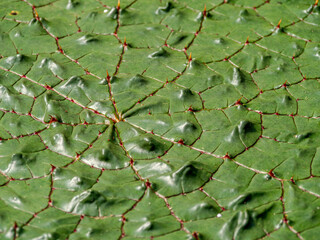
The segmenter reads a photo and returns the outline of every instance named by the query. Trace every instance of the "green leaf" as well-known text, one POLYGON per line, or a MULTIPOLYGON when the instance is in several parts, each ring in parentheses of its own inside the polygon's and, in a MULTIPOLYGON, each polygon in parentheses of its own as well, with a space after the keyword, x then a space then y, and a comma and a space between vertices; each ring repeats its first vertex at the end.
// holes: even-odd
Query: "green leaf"
POLYGON ((189 0, 22 0, 1 0, 0 8, 0 239, 34 240, 45 239, 118 239, 201 240, 284 239, 317 240, 320 230, 320 121, 320 25, 320 6, 317 0, 213 0, 209 1, 189 0))

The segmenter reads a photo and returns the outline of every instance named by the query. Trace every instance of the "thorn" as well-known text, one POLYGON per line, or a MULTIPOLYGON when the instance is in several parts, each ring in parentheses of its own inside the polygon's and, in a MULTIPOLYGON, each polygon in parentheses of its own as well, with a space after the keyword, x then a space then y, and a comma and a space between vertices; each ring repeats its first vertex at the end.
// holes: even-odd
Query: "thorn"
POLYGON ((110 76, 108 72, 108 70, 106 70, 107 76, 107 78, 105 79, 110 80, 111 77, 110 76))
POLYGON ((285 88, 287 87, 287 79, 283 85, 281 86, 285 88))
POLYGON ((183 139, 181 139, 176 143, 183 145, 184 145, 184 143, 183 139))
POLYGON ((43 86, 48 90, 51 90, 53 88, 51 86, 47 85, 43 86))
POLYGON ((235 105, 236 105, 239 106, 237 105, 242 105, 242 104, 241 100, 243 96, 242 96, 236 101, 235 105))
POLYGON ((149 188, 151 187, 151 184, 147 178, 147 181, 145 183, 146 187, 149 188))
POLYGON ((295 183, 295 182, 293 178, 293 175, 290 179, 290 180, 294 185, 295 183))
POLYGON ((203 16, 205 17, 207 14, 206 4, 204 5, 203 16))
POLYGON ((118 11, 120 8, 120 0, 118 0, 117 9, 118 11))
POLYGON ((231 158, 227 152, 225 156, 223 156, 223 159, 227 160, 225 159, 231 159, 231 158))
POLYGON ((53 172, 56 168, 54 165, 50 164, 51 166, 51 173, 53 173, 53 172))
POLYGON ((33 5, 33 8, 35 15, 37 21, 40 21, 40 19, 35 7, 33 5))
POLYGON ((189 63, 192 59, 192 53, 190 53, 189 58, 188 57, 189 63))
POLYGON ((126 37, 124 37, 124 41, 123 45, 125 48, 129 45, 127 45, 126 37))
POLYGON ((55 117, 51 116, 51 118, 49 122, 49 124, 54 123, 52 122, 57 122, 58 121, 55 117))
POLYGON ((195 112, 194 111, 192 107, 193 106, 190 106, 187 111, 191 112, 195 112))
POLYGON ((271 169, 268 173, 269 176, 273 178, 275 178, 275 174, 273 173, 273 169, 271 169))
POLYGON ((276 28, 278 28, 279 30, 280 26, 280 25, 282 21, 282 19, 280 19, 278 23, 276 28))
POLYGON ((56 43, 58 47, 58 51, 63 54, 63 50, 61 46, 58 41, 58 38, 56 38, 56 43))
POLYGON ((199 240, 199 234, 197 232, 193 232, 192 235, 195 239, 195 240, 199 240))
POLYGON ((18 15, 19 12, 17 11, 12 10, 9 15, 14 16, 14 15, 18 15))
POLYGON ((316 0, 314 6, 317 6, 318 4, 318 0, 316 0))
POLYGON ((249 36, 248 36, 245 43, 245 46, 249 44, 249 36))

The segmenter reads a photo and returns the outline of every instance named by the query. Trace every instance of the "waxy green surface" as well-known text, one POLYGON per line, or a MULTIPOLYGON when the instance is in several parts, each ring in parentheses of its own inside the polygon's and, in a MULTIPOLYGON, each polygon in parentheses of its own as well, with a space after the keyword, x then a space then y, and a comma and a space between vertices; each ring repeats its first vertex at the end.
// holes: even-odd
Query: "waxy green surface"
POLYGON ((310 0, 120 0, 42 0, 1 0, 0 8, 0 240, 106 239, 213 240, 296 239, 317 240, 320 232, 320 8, 318 1, 310 0))

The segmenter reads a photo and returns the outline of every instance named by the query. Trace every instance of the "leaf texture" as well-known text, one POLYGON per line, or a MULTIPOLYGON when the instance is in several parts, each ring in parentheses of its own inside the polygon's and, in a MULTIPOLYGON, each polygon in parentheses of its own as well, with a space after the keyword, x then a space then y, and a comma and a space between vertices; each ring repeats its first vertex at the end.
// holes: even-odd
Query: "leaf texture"
POLYGON ((1 0, 0 8, 0 239, 42 240, 57 239, 125 239, 193 240, 296 239, 317 240, 320 232, 320 69, 320 7, 317 0, 120 0, 1 0))

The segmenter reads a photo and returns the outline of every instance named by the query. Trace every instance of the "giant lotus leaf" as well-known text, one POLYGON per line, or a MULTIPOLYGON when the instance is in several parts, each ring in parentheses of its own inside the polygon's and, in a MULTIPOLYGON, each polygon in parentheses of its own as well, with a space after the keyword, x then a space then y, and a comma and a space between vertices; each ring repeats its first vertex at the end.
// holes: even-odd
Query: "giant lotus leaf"
POLYGON ((320 67, 320 7, 316 0, 132 0, 0 0, 0 239, 37 240, 44 239, 108 239, 211 240, 296 239, 317 240, 320 232, 320 67))

